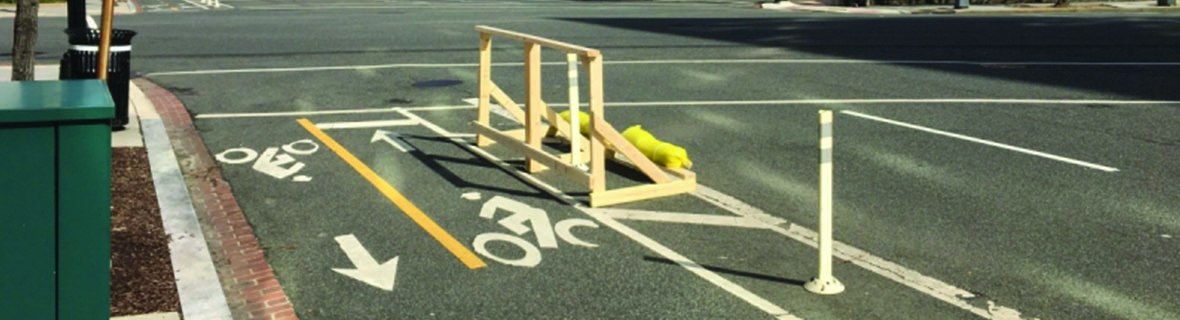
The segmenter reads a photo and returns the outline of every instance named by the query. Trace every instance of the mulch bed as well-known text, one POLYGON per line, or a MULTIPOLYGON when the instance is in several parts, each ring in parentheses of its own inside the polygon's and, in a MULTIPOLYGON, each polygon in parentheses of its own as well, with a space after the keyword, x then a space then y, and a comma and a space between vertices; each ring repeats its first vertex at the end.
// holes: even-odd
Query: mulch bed
POLYGON ((140 148, 112 148, 112 171, 111 254, 112 260, 110 296, 111 300, 111 316, 117 316, 179 311, 179 300, 170 261, 169 238, 165 233, 162 224, 146 149, 140 148))

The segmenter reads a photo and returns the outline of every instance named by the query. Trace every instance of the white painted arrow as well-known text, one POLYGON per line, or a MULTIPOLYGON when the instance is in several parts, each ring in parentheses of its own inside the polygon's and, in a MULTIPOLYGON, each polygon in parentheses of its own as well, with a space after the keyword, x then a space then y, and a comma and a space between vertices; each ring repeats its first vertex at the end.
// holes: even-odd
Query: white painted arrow
POLYGON ((388 143, 400 151, 405 152, 416 150, 415 148, 411 146, 407 143, 402 140, 401 135, 398 133, 382 130, 376 130, 374 135, 371 140, 371 142, 384 141, 388 143))
POLYGON ((351 261, 355 265, 356 269, 333 268, 334 271, 386 291, 392 291, 394 286, 399 257, 395 257, 380 265, 361 244, 357 238, 351 234, 336 236, 335 239, 351 261))

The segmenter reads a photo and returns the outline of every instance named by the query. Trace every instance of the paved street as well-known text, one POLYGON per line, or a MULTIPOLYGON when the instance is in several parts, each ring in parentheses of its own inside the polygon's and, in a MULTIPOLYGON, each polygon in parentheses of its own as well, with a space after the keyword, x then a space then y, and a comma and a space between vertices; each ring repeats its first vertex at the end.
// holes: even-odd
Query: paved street
MULTIPOLYGON (((194 116, 194 123, 222 170, 300 319, 486 318, 491 319, 974 319, 1180 319, 1180 201, 1178 197, 1180 134, 1180 16, 1156 13, 1091 14, 1076 16, 857 16, 760 10, 738 3, 587 2, 546 0, 478 1, 223 1, 233 8, 117 16, 116 27, 136 30, 132 67, 139 75, 175 93, 194 116), (586 190, 549 171, 530 179, 518 172, 522 157, 499 145, 487 149, 498 161, 488 161, 471 148, 478 64, 478 25, 487 25, 600 49, 604 57, 606 119, 619 131, 635 124, 688 150, 700 183, 697 193, 595 209, 585 207, 586 190), (817 185, 817 110, 835 110, 835 275, 848 289, 832 296, 811 294, 801 285, 816 275, 817 185), (361 264, 382 266, 392 272, 346 275, 361 264), (382 181, 405 198, 395 201, 382 181)), ((493 80, 518 102, 524 101, 523 44, 505 37, 493 40, 493 80)), ((566 103, 565 56, 544 50, 543 97, 557 109, 566 103)), ((39 60, 56 61, 64 51, 63 18, 43 18, 39 60)), ((632 184, 634 175, 615 167, 608 183, 632 184)), ((518 124, 494 115, 492 124, 507 128, 518 124)), ((0 33, 11 33, 11 20, 0 20, 0 33)))

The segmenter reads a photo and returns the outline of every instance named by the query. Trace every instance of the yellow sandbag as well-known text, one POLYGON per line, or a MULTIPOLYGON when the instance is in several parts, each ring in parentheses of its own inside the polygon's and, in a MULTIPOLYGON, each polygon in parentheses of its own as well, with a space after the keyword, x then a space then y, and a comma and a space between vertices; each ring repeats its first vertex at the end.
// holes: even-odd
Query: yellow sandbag
MULTIPOLYGON (((584 135, 589 135, 591 131, 590 126, 591 119, 588 113, 579 110, 579 114, 580 132, 584 135)), ((570 120, 570 112, 571 111, 567 110, 560 113, 558 115, 568 123, 570 120)))
POLYGON ((679 146, 656 139, 652 134, 641 128, 641 125, 635 125, 622 132, 623 137, 638 149, 649 159, 657 164, 670 168, 678 168, 687 167, 691 168, 692 164, 685 149, 679 146))

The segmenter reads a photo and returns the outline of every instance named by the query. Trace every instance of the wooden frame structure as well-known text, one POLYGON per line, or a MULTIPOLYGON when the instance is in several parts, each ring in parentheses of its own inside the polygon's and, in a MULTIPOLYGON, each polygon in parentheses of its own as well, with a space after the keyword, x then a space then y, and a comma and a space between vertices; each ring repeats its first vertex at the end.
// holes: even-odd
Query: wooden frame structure
POLYGON ((551 169, 588 188, 590 192, 590 207, 597 207, 692 192, 696 190, 696 174, 688 170, 659 167, 645 156, 603 119, 602 55, 598 50, 516 32, 485 26, 476 26, 480 36, 479 95, 477 120, 470 123, 477 136, 476 146, 485 147, 497 143, 526 157, 525 169, 530 173, 551 169), (572 139, 575 130, 541 99, 541 50, 543 46, 577 56, 587 73, 590 126, 589 139, 572 139), (494 36, 519 40, 524 43, 525 93, 526 98, 524 108, 516 103, 491 80, 491 44, 494 36), (653 183, 607 190, 605 162, 608 158, 636 169, 650 179, 653 183), (493 99, 524 125, 523 129, 503 131, 490 127, 490 108, 493 99), (557 137, 571 143, 571 148, 582 148, 580 159, 573 159, 570 154, 552 155, 542 149, 542 139, 546 136, 557 137), (578 166, 589 162, 588 173, 578 166), (550 124, 544 125, 542 119, 550 124))

